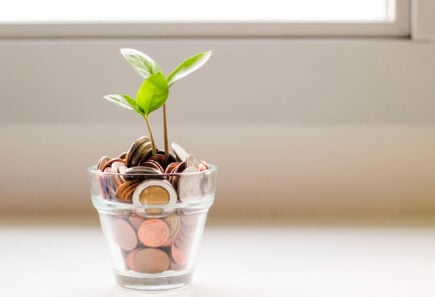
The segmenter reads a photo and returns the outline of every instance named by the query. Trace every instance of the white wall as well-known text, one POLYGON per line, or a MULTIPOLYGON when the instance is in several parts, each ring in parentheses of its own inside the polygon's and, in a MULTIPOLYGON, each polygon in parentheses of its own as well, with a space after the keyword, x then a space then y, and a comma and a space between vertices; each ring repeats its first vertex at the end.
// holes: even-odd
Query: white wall
MULTIPOLYGON (((171 139, 187 147, 199 157, 218 164, 220 168, 217 201, 213 211, 215 215, 243 213, 259 215, 342 214, 433 214, 435 210, 435 125, 435 44, 392 39, 353 40, 263 39, 86 39, 4 40, 0 40, 0 135, 1 139, 0 152, 4 159, 0 185, 0 212, 92 212, 88 194, 86 167, 96 162, 101 154, 114 155, 126 149, 135 138, 146 133, 146 127, 139 117, 100 99, 102 95, 119 92, 134 93, 141 80, 122 59, 118 52, 119 47, 133 47, 144 51, 156 59, 168 71, 182 59, 199 51, 212 48, 215 53, 207 66, 174 87, 168 102, 171 139)), ((153 125, 158 133, 160 124, 160 116, 154 116, 153 125)))

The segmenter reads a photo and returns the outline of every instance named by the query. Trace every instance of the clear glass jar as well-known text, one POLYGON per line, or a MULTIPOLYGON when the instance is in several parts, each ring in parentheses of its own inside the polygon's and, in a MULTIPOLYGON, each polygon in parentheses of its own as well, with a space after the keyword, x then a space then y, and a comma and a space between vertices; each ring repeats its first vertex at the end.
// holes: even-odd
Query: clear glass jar
POLYGON ((216 167, 211 165, 206 170, 193 172, 166 174, 127 174, 104 172, 96 170, 95 166, 88 169, 91 180, 91 194, 93 205, 98 211, 103 232, 110 249, 114 273, 117 282, 121 287, 140 290, 169 290, 183 287, 190 284, 200 241, 206 221, 208 211, 214 200, 216 180, 216 167))

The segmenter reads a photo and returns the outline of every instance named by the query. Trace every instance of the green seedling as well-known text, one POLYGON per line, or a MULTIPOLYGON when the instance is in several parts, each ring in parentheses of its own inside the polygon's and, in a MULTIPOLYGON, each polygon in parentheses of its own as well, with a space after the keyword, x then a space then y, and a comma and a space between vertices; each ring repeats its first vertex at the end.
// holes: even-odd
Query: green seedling
POLYGON ((123 48, 120 53, 133 68, 144 80, 136 94, 136 98, 123 94, 108 95, 103 98, 117 105, 134 111, 143 117, 146 123, 153 149, 153 156, 156 156, 156 147, 149 119, 150 113, 163 107, 163 122, 165 155, 167 160, 169 154, 168 141, 167 121, 166 116, 166 102, 169 95, 169 89, 175 82, 197 70, 207 62, 212 53, 211 51, 199 53, 183 61, 166 77, 157 62, 145 54, 135 49, 123 48))

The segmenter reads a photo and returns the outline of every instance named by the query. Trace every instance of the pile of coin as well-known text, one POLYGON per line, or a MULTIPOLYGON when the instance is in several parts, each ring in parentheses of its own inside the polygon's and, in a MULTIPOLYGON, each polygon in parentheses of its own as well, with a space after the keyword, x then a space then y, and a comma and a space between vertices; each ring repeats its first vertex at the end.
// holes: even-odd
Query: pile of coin
MULTIPOLYGON (((162 151, 158 151, 153 156, 151 140, 144 136, 136 140, 127 151, 114 158, 110 158, 106 156, 101 157, 97 165, 97 171, 107 173, 99 175, 100 196, 105 199, 134 204, 138 206, 151 205, 170 205, 179 202, 188 202, 200 200, 210 191, 210 182, 202 172, 207 170, 209 166, 206 162, 197 160, 193 155, 188 153, 180 146, 173 143, 172 148, 174 154, 166 154, 162 151)), ((147 209, 148 215, 159 215, 163 214, 163 209, 147 209)))
POLYGON ((128 151, 114 158, 102 157, 97 164, 99 193, 101 198, 117 202, 133 204, 134 207, 106 214, 110 240, 118 247, 123 257, 125 269, 140 273, 160 273, 170 270, 184 270, 189 264, 191 251, 198 225, 198 221, 201 215, 207 215, 186 207, 176 207, 176 203, 186 203, 199 201, 214 191, 214 183, 208 171, 209 165, 203 161, 199 161, 177 144, 171 144, 173 154, 157 151, 155 155, 149 137, 141 137, 132 143, 128 151))
POLYGON ((173 270, 177 271, 185 269, 188 265, 190 260, 191 250, 195 237, 199 216, 202 215, 197 213, 185 214, 173 214, 160 218, 145 218, 133 213, 123 214, 109 217, 110 232, 113 242, 121 249, 124 262, 125 269, 141 273, 161 273, 168 270, 173 270))

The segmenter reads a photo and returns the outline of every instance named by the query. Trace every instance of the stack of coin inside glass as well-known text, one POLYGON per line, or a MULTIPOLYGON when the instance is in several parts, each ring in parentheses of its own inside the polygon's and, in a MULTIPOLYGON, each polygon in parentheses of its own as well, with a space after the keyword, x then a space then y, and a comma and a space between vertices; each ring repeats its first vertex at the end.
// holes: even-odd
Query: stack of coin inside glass
POLYGON ((178 271, 184 269, 190 264, 192 249, 197 231, 198 220, 202 214, 179 214, 175 213, 161 218, 145 218, 133 213, 126 213, 122 215, 111 216, 107 215, 109 233, 113 243, 120 249, 122 256, 124 265, 124 269, 142 273, 161 273, 170 270, 178 271))
POLYGON ((132 204, 138 207, 111 214, 106 214, 108 236, 122 254, 125 269, 141 273, 160 273, 170 270, 183 270, 189 265, 190 257, 197 232, 198 220, 205 214, 189 212, 184 209, 173 207, 178 203, 192 202, 200 200, 212 191, 213 184, 204 173, 209 167, 206 162, 197 160, 177 144, 172 144, 173 153, 165 156, 165 152, 159 151, 153 157, 151 141, 146 137, 141 137, 132 144, 126 153, 121 154, 116 158, 102 157, 98 162, 97 171, 104 173, 100 175, 98 180, 100 197, 107 200, 132 204))

